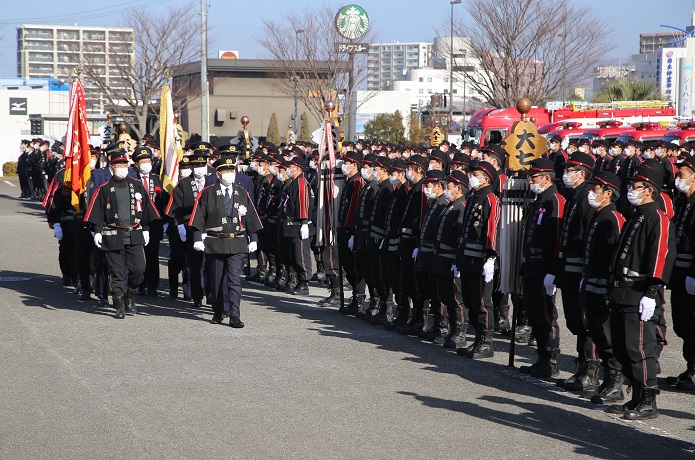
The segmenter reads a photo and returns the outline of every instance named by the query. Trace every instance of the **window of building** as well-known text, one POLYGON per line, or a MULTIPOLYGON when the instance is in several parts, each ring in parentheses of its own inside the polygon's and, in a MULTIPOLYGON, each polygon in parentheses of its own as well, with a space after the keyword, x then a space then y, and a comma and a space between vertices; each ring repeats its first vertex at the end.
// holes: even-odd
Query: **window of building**
POLYGON ((427 77, 427 82, 432 82, 432 77, 427 77))
POLYGON ((419 94, 424 94, 424 89, 422 88, 419 89, 419 94))
POLYGON ((433 93, 432 92, 432 89, 428 89, 427 92, 429 94, 433 93))
POLYGON ((420 82, 424 82, 424 81, 423 77, 419 77, 418 81, 420 82))
POLYGON ((457 94, 458 90, 457 89, 453 89, 453 93, 451 94, 457 94))

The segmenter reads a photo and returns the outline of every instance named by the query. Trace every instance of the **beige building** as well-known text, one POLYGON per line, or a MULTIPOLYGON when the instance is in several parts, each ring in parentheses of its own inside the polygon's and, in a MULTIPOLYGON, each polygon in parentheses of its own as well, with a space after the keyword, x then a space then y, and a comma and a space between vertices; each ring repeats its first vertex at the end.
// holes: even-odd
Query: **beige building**
MULTIPOLYGON (((293 124, 295 132, 298 136, 302 120, 293 121, 295 97, 281 92, 277 86, 277 80, 282 77, 274 73, 266 61, 251 59, 208 59, 209 103, 209 133, 211 137, 235 136, 242 127, 240 121, 242 116, 248 116, 250 120, 249 129, 254 137, 266 137, 270 117, 274 112, 277 116, 280 135, 284 138, 289 123, 293 124)), ((191 134, 201 134, 201 97, 194 97, 180 112, 180 123, 185 131, 191 134)), ((193 62, 174 74, 173 85, 188 85, 190 94, 200 94, 200 62, 193 62)), ((309 116, 309 125, 311 132, 320 126, 320 121, 315 119, 303 103, 298 99, 297 104, 298 119, 305 110, 309 116)))

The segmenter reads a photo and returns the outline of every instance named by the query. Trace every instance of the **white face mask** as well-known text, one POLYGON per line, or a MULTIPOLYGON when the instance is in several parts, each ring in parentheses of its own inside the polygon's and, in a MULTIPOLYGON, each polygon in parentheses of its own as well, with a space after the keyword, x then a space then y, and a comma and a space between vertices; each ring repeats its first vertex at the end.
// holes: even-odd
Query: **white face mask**
POLYGON ((631 156, 635 153, 636 149, 633 147, 628 147, 625 151, 627 156, 631 156))
POLYGON ((436 197, 436 193, 434 192, 433 188, 425 187, 424 189, 423 187, 423 192, 428 199, 432 199, 436 197))
POLYGON ((95 160, 91 160, 90 163, 90 169, 95 169, 97 161, 95 160))
POLYGON ((193 170, 194 175, 197 179, 201 179, 202 178, 206 175, 207 171, 207 167, 203 167, 205 166, 201 167, 195 167, 193 170))
POLYGON ((627 198, 630 203, 634 206, 640 206, 644 198, 639 198, 638 196, 640 192, 636 190, 629 190, 627 194, 627 198))
POLYGON ((663 153, 663 150, 659 148, 655 149, 655 152, 654 152, 656 156, 661 157, 663 153))
POLYGON ((577 181, 572 179, 573 173, 565 172, 563 175, 563 183, 568 187, 574 187, 577 181))
POLYGON ((431 171, 435 169, 435 164, 431 163, 430 163, 428 167, 428 171, 431 171))
POLYGON ((272 165, 269 165, 268 170, 270 173, 271 174, 275 175, 277 172, 277 170, 276 166, 272 165))
POLYGON ((316 169, 316 164, 314 160, 311 160, 309 163, 309 168, 314 169, 316 169))
POLYGON ((469 184, 472 189, 476 190, 479 188, 480 184, 480 180, 476 177, 472 175, 469 178, 469 184))
POLYGON ((257 171, 257 166, 255 161, 251 161, 249 164, 249 169, 252 171, 257 171))
POLYGON ((407 170, 409 171, 406 171, 406 179, 411 182, 414 182, 415 176, 414 178, 414 174, 411 170, 407 170))
POLYGON ((228 187, 229 186, 233 183, 235 173, 231 172, 225 172, 220 175, 220 181, 223 185, 228 187))
POLYGON ((192 170, 188 168, 186 168, 180 170, 180 174, 182 178, 186 178, 190 176, 192 172, 192 170))
POLYGON ((537 194, 541 194, 545 189, 540 186, 540 184, 532 183, 530 185, 530 189, 533 193, 537 194))
POLYGON ((369 168, 363 167, 360 172, 363 179, 368 181, 369 180, 371 179, 371 173, 369 168))
POLYGON ((43 152, 48 148, 44 145, 43 145, 40 147, 40 151, 43 152))
POLYGON ((451 201, 453 200, 452 191, 453 190, 446 189, 443 193, 444 197, 448 200, 451 201))
POLYGON ((586 153, 586 147, 584 146, 580 146, 578 149, 578 151, 582 153, 586 153))
POLYGON ((262 176, 264 176, 266 175, 266 171, 265 167, 259 166, 258 165, 257 170, 258 174, 262 176))
POLYGON ((347 176, 350 172, 350 167, 348 164, 344 163, 341 166, 341 171, 343 175, 347 176))
POLYGON ((395 186, 400 185, 401 183, 397 176, 389 176, 389 180, 392 185, 395 186))
POLYGON ((371 175, 371 179, 373 180, 377 180, 378 178, 377 171, 375 170, 373 170, 371 175))
POLYGON ((691 186, 686 183, 690 180, 690 176, 688 179, 676 178, 675 181, 675 186, 679 191, 683 193, 687 192, 690 187, 691 186))
POLYGON ((286 181, 287 177, 284 173, 278 173, 276 177, 278 177, 276 178, 282 182, 286 181))
POLYGON ((588 201, 591 207, 596 208, 597 208, 602 204, 605 199, 600 201, 596 201, 597 194, 590 190, 587 196, 588 201))
POLYGON ((655 155, 653 151, 644 151, 641 156, 642 156, 643 159, 653 159, 655 155))
POLYGON ((124 168, 120 167, 122 168, 114 168, 113 171, 113 176, 119 180, 123 179, 127 176, 128 172, 128 167, 124 168))
POLYGON ((612 147, 611 147, 608 152, 610 156, 614 157, 619 155, 620 151, 619 153, 618 150, 612 147))
POLYGON ((140 170, 141 174, 145 174, 145 175, 150 173, 152 169, 152 164, 150 163, 143 163, 139 165, 139 172, 140 170))

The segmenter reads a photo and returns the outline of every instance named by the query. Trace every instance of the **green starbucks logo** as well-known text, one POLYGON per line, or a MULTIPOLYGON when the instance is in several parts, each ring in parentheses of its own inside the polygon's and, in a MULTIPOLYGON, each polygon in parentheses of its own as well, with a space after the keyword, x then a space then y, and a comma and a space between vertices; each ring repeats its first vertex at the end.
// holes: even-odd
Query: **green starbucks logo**
POLYGON ((369 20, 366 11, 361 7, 357 5, 348 5, 341 8, 337 13, 335 21, 337 32, 343 37, 349 40, 354 40, 363 36, 369 30, 369 20))

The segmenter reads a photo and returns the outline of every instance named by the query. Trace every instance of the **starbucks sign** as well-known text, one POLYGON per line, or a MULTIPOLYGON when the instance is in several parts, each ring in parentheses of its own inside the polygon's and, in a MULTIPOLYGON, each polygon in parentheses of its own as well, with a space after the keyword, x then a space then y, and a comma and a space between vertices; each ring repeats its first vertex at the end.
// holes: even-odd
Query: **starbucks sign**
POLYGON ((369 30, 369 20, 366 11, 361 7, 357 5, 348 5, 341 8, 336 15, 335 24, 338 33, 344 38, 350 40, 354 40, 363 36, 369 30))

